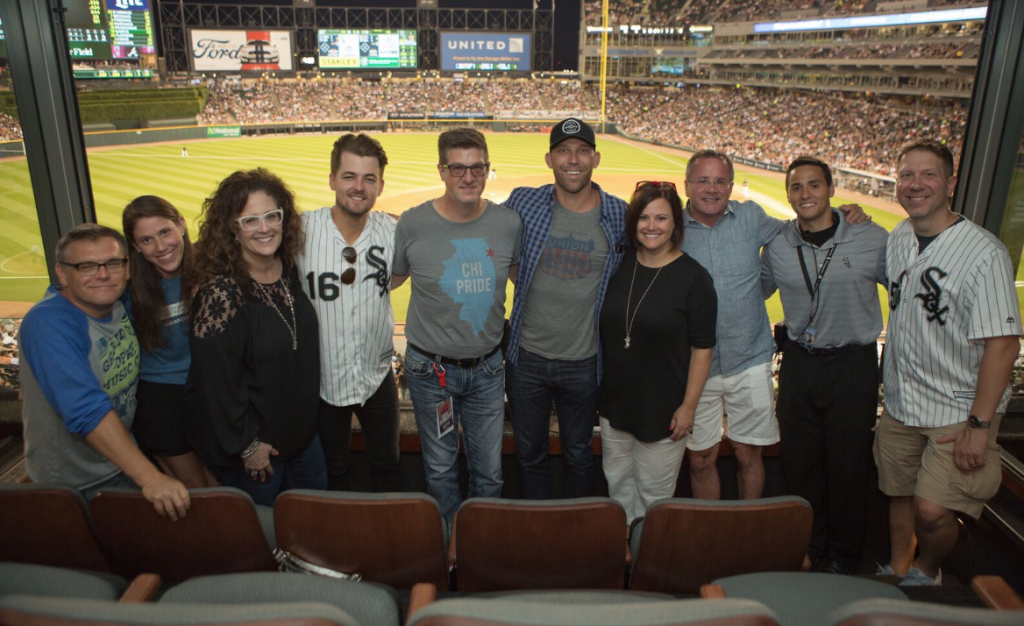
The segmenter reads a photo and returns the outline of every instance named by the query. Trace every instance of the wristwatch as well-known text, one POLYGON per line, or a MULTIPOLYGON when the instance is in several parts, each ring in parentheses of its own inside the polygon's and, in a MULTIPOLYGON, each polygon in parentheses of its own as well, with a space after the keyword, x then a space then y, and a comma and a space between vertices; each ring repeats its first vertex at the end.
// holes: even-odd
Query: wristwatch
POLYGON ((967 421, 968 426, 973 429, 989 429, 992 423, 981 419, 975 415, 971 414, 967 421))

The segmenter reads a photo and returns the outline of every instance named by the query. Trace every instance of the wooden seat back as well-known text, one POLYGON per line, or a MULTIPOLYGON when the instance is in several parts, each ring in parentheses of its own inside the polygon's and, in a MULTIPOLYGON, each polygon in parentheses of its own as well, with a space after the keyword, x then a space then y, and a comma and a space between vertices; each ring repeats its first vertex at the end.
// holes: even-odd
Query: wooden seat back
POLYGON ((449 559, 457 566, 458 588, 460 592, 476 592, 527 589, 623 589, 629 549, 625 544, 626 518, 622 506, 608 498, 585 498, 568 500, 520 501, 480 498, 466 501, 458 511, 454 522, 449 559))
POLYGON ((380 494, 338 493, 292 489, 279 496, 273 509, 278 547, 305 561, 345 573, 359 573, 365 580, 387 584, 397 589, 410 589, 417 583, 430 583, 445 591, 448 586, 444 522, 437 504, 431 497, 421 494, 380 494))
POLYGON ((191 505, 186 516, 176 521, 160 516, 141 493, 125 490, 103 490, 92 499, 91 507, 93 520, 99 542, 115 573, 130 579, 142 573, 155 573, 168 582, 178 582, 198 576, 259 571, 277 571, 276 563, 261 527, 254 504, 247 494, 237 489, 221 488, 191 490, 191 505))
POLYGON ((0 484, 0 561, 16 562, 67 568, 109 572, 111 568, 98 543, 91 524, 86 502, 79 491, 68 486, 44 484, 0 484))
POLYGON ((670 499, 656 503, 633 531, 641 536, 632 542, 634 563, 630 583, 630 589, 677 594, 697 593, 702 585, 727 576, 768 571, 799 571, 810 540, 812 512, 806 501, 795 496, 748 501, 710 501, 686 499, 670 499))

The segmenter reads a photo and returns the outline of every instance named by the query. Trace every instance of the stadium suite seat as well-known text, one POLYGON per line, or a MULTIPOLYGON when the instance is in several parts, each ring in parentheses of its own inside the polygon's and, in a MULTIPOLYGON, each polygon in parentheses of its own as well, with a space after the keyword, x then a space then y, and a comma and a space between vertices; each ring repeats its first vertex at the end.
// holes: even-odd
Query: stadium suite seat
POLYGON ((191 490, 191 505, 186 517, 176 521, 160 516, 140 492, 126 489, 109 489, 100 491, 91 501, 91 513, 99 542, 115 573, 130 578, 146 573, 154 573, 167 583, 176 583, 194 577, 245 572, 276 571, 277 565, 272 553, 275 544, 272 525, 272 509, 255 505, 249 496, 240 490, 226 487, 191 490))
POLYGON ((240 605, 180 604, 170 603, 143 603, 127 604, 98 600, 86 600, 15 595, 0 598, 0 624, 7 626, 95 626, 99 624, 115 624, 122 626, 366 626, 344 611, 328 604, 315 602, 299 602, 240 605))
POLYGON ((630 589, 679 594, 696 594, 702 586, 718 578, 739 574, 772 571, 795 571, 801 568, 810 539, 812 512, 806 500, 792 495, 754 500, 724 501, 685 499, 667 499, 654 504, 643 518, 635 522, 630 537, 630 545, 633 558, 630 581, 630 589))
POLYGON ((865 599, 906 600, 905 594, 896 586, 875 580, 834 574, 803 572, 761 572, 718 579, 701 590, 702 597, 744 598, 761 602, 768 606, 778 615, 783 626, 814 626, 827 624, 826 618, 839 607, 865 599))
POLYGON ((447 528, 436 501, 426 494, 416 493, 376 494, 303 490, 291 490, 281 494, 275 502, 274 523, 278 546, 299 559, 340 572, 360 575, 363 580, 383 583, 398 589, 411 589, 416 583, 430 583, 443 590, 448 590, 447 545, 447 528))
POLYGON ((693 626, 704 624, 718 626, 771 626, 779 623, 773 612, 763 604, 747 600, 680 600, 618 592, 583 592, 563 591, 544 594, 506 594, 493 598, 465 598, 440 600, 410 614, 407 626, 495 626, 529 624, 533 626, 693 626))
POLYGON ((492 498, 474 498, 463 503, 455 516, 449 550, 449 562, 456 567, 457 587, 460 592, 480 592, 525 589, 623 589, 630 552, 625 542, 626 521, 623 507, 609 498, 583 498, 567 500, 507 500, 492 498))
POLYGON ((394 590, 384 585, 293 573, 259 572, 193 578, 169 589, 159 600, 159 604, 192 605, 227 605, 250 606, 296 602, 325 603, 343 611, 364 626, 399 626, 399 606, 394 590))
POLYGON ((79 491, 64 485, 36 483, 32 484, 0 484, 0 561, 34 564, 99 572, 110 572, 112 567, 102 552, 90 522, 87 503, 79 491))

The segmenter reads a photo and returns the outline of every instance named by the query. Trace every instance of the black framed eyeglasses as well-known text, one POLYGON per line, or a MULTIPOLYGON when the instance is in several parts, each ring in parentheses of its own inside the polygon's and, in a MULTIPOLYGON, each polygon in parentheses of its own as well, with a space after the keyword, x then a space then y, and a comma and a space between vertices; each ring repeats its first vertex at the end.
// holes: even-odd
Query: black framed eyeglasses
POLYGON ((98 273, 100 268, 105 268, 111 274, 119 274, 125 271, 128 262, 127 258, 115 258, 102 263, 91 262, 71 263, 62 262, 61 264, 67 267, 72 267, 80 274, 85 277, 94 276, 98 273))
POLYGON ((450 175, 456 178, 462 178, 465 174, 467 170, 471 172, 474 177, 482 177, 486 175, 490 166, 489 161, 468 166, 463 164, 447 164, 442 166, 448 171, 450 175))

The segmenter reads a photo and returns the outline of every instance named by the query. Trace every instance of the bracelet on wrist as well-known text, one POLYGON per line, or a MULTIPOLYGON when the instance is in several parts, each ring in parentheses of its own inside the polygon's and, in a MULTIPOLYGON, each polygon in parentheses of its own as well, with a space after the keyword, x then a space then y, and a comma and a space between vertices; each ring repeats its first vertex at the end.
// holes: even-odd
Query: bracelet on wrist
POLYGON ((257 437, 240 455, 243 460, 247 459, 255 454, 258 450, 261 443, 257 437))

